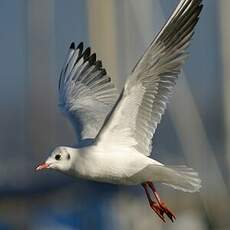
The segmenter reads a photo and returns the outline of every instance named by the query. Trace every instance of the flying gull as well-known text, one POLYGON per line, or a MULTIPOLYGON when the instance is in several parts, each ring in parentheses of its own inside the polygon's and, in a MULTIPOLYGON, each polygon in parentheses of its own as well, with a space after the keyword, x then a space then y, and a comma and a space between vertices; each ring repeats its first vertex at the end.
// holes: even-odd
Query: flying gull
POLYGON ((152 151, 152 138, 166 108, 166 104, 174 89, 179 74, 188 54, 186 50, 194 33, 194 28, 198 21, 202 6, 202 0, 181 0, 170 18, 149 46, 130 74, 120 95, 102 65, 101 61, 97 60, 95 53, 91 54, 90 47, 84 50, 82 42, 76 48, 74 43, 71 44, 66 61, 61 72, 59 83, 59 97, 61 109, 73 124, 77 134, 77 148, 64 146, 55 148, 46 162, 38 166, 36 170, 47 169, 54 169, 69 175, 100 182, 128 185, 142 185, 145 191, 150 206, 165 223, 165 215, 174 222, 175 216, 160 199, 153 182, 159 182, 185 192, 197 192, 201 187, 201 181, 198 175, 193 169, 186 166, 168 166, 149 157, 152 151))

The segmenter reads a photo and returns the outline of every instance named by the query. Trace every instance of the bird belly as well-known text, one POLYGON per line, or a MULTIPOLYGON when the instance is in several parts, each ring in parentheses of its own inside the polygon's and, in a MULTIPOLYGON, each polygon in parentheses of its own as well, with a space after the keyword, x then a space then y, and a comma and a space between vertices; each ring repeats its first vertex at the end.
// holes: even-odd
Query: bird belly
POLYGON ((74 168, 72 175, 86 179, 102 182, 117 184, 135 185, 140 183, 140 179, 138 181, 132 176, 136 174, 148 165, 153 163, 153 160, 141 154, 133 152, 126 151, 120 152, 112 152, 110 153, 98 152, 94 154, 92 153, 87 155, 83 155, 83 159, 78 159, 77 163, 74 168))

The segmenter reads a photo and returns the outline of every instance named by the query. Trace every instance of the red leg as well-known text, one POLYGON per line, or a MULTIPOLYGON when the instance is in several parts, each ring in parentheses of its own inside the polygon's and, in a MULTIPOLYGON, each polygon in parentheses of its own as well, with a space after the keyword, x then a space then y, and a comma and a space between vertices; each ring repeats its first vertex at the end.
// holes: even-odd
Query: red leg
POLYGON ((143 183, 142 185, 145 191, 147 198, 149 202, 149 204, 152 209, 162 220, 162 221, 166 222, 162 213, 160 209, 159 210, 159 205, 154 201, 152 200, 150 195, 148 191, 147 184, 148 183, 143 183))
POLYGON ((151 182, 147 182, 147 184, 151 189, 154 195, 159 206, 160 212, 163 217, 164 213, 167 215, 172 222, 176 219, 176 217, 166 206, 160 199, 160 198, 157 192, 156 191, 154 184, 151 182))

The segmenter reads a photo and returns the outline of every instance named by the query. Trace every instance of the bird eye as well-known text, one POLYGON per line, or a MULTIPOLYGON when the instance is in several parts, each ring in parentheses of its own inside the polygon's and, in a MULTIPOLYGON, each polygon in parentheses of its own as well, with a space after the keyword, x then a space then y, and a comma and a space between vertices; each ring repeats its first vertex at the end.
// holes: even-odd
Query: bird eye
POLYGON ((55 159, 58 160, 62 159, 61 158, 61 156, 62 155, 59 154, 55 155, 55 159))
POLYGON ((70 154, 67 154, 67 158, 69 161, 70 157, 70 154))

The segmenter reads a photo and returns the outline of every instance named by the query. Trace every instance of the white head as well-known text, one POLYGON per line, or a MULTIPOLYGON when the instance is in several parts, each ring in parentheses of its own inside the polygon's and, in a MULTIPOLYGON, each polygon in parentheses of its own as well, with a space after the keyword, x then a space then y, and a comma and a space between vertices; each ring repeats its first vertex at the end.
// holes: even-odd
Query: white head
POLYGON ((68 171, 71 167, 72 159, 73 155, 70 147, 58 147, 56 148, 55 148, 50 157, 49 156, 45 163, 40 164, 36 169, 36 170, 49 169, 47 168, 54 169, 61 171, 68 171))

